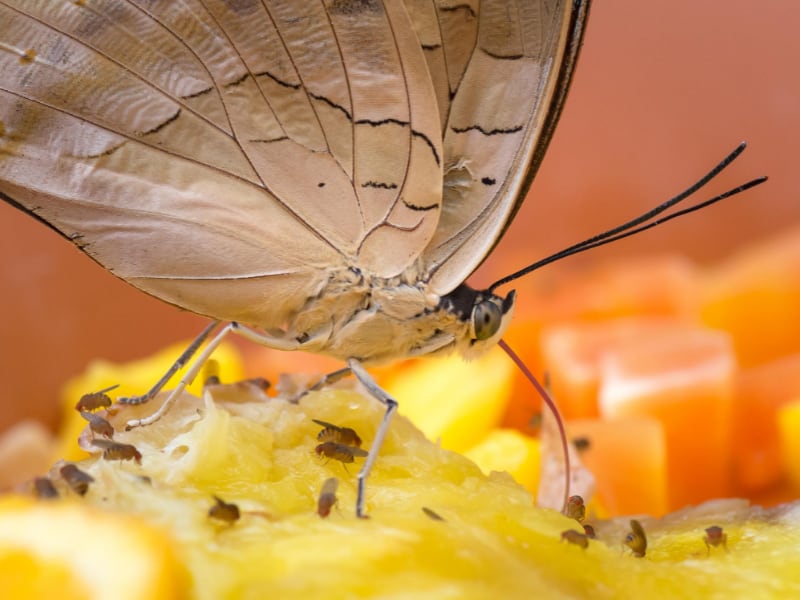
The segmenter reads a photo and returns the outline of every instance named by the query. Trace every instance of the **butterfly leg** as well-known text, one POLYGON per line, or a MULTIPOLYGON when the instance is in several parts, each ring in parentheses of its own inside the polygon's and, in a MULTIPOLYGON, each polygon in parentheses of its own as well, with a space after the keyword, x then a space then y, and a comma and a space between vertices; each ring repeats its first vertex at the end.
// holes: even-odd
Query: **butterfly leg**
POLYGON ((372 469, 387 433, 392 416, 396 411, 398 402, 380 387, 357 359, 352 358, 347 361, 348 367, 370 394, 383 404, 386 408, 382 421, 378 429, 366 460, 357 476, 358 483, 356 507, 356 515, 360 518, 366 518, 364 510, 366 480, 372 469))
POLYGON ((213 321, 198 335, 162 377, 149 391, 142 395, 136 396, 119 398, 118 403, 136 405, 146 403, 157 395, 175 373, 186 365, 198 349, 220 322, 218 321, 213 321))
POLYGON ((326 386, 334 384, 352 373, 351 367, 344 367, 344 368, 334 371, 323 376, 314 384, 301 392, 298 393, 290 399, 290 403, 297 403, 306 395, 311 392, 319 391, 326 386))
MULTIPOLYGON (((230 332, 235 328, 235 323, 228 323, 223 327, 196 358, 187 371, 180 380, 179 384, 171 391, 162 405, 152 414, 142 418, 130 420, 126 424, 126 431, 139 426, 149 425, 160 419, 171 407, 186 387, 194 380, 213 352, 230 332)), ((138 402, 132 402, 126 398, 127 403, 138 404, 146 401, 153 397, 166 383, 173 374, 191 359, 203 342, 220 321, 215 321, 210 325, 198 336, 170 369, 148 393, 138 402)))
MULTIPOLYGON (((288 351, 301 349, 302 344, 295 339, 284 339, 251 329, 234 322, 225 325, 207 345, 199 356, 195 360, 161 406, 151 415, 138 419, 131 420, 126 423, 126 430, 141 426, 152 424, 161 418, 171 407, 182 392, 195 378, 214 351, 229 333, 234 332, 257 343, 273 348, 288 351)), ((148 393, 132 402, 130 398, 125 400, 127 404, 139 404, 145 402, 157 394, 175 372, 187 363, 197 351, 199 347, 208 337, 220 321, 216 321, 211 324, 198 336, 170 369, 148 393)))

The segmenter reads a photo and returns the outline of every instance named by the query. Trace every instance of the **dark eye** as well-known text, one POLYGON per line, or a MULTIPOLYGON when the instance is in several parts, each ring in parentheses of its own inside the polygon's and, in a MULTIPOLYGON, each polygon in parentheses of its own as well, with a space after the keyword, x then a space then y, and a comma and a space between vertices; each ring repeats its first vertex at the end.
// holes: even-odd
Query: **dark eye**
POLYGON ((502 314, 500 308, 492 301, 486 300, 475 305, 472 315, 472 322, 475 339, 480 340, 485 340, 490 338, 497 332, 500 327, 502 319, 502 314))

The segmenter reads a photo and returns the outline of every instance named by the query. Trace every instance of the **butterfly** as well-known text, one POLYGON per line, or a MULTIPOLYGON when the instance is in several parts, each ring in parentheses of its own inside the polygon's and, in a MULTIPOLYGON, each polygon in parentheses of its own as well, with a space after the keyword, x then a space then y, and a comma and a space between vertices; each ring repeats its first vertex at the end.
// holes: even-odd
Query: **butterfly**
MULTIPOLYGON (((357 514, 364 515, 364 484, 398 403, 374 382, 364 366, 403 358, 457 351, 471 358, 499 341, 511 318, 515 295, 476 290, 463 283, 497 244, 523 200, 558 120, 576 63, 588 12, 588 1, 576 0, 97 0, 0 0, 0 197, 56 230, 109 271, 152 296, 214 320, 176 365, 181 366, 220 322, 226 322, 198 359, 198 364, 231 330, 272 348, 309 351, 337 357, 387 409, 359 478, 357 514)), ((129 426, 152 423, 169 405, 158 412, 129 426)))

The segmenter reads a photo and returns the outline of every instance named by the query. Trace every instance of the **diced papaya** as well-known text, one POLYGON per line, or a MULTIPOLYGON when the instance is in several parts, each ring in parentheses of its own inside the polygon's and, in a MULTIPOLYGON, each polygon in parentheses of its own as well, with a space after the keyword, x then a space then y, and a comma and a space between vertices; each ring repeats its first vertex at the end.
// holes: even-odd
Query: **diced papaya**
POLYGON ((800 352, 759 366, 741 370, 736 377, 736 391, 734 407, 733 438, 734 482, 738 493, 749 495, 777 484, 785 473, 781 455, 777 413, 781 407, 800 397, 800 352))
MULTIPOLYGON (((579 271, 562 268, 543 272, 515 283, 518 292, 515 319, 504 338, 521 357, 535 375, 542 377, 546 368, 545 351, 540 342, 543 330, 555 325, 589 321, 593 322, 631 316, 693 318, 697 311, 696 268, 687 258, 675 254, 637 259, 630 259, 590 267, 579 271)), ((503 422, 504 426, 525 429, 532 415, 540 411, 541 402, 523 376, 519 374, 515 377, 513 398, 503 422)), ((573 417, 596 415, 596 411, 585 412, 578 410, 573 417)))
POLYGON ((642 317, 617 319, 593 323, 575 323, 548 328, 542 334, 541 343, 545 369, 549 373, 552 392, 563 414, 566 419, 593 418, 598 416, 597 400, 601 365, 608 354, 642 339, 658 339, 660 335, 671 332, 677 327, 690 327, 683 322, 673 318, 642 317))
POLYGON ((658 420, 647 417, 630 417, 609 420, 591 419, 579 419, 566 422, 568 437, 577 448, 582 462, 595 476, 599 501, 611 516, 646 514, 659 516, 667 512, 667 460, 664 431, 658 420))
POLYGON ((794 229, 779 237, 750 248, 710 271, 703 281, 701 319, 711 327, 725 330, 731 333, 739 363, 744 367, 756 365, 800 350, 800 238, 800 229, 794 229))
POLYGON ((730 336, 723 332, 697 328, 693 330, 678 329, 635 341, 607 356, 602 367, 599 401, 601 417, 646 416, 656 418, 664 428, 668 457, 668 508, 672 510, 711 498, 727 496, 730 490, 732 398, 735 368, 735 358, 730 336))

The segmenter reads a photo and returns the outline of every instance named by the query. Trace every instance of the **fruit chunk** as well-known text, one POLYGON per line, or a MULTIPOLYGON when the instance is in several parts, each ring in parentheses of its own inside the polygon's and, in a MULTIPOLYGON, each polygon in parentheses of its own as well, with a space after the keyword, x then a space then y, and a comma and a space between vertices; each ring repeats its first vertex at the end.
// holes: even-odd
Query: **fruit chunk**
POLYGON ((704 282, 701 317, 708 326, 730 332, 739 362, 742 366, 753 366, 797 351, 800 337, 800 260, 800 229, 793 229, 781 236, 746 250, 709 272, 704 282))
POLYGON ((541 464, 541 454, 539 440, 510 429, 494 429, 482 441, 464 452, 465 456, 473 461, 486 473, 493 471, 503 471, 509 473, 519 483, 534 495, 537 490, 540 476, 541 464))
POLYGON ((510 398, 514 365, 500 348, 495 347, 478 359, 468 362, 459 356, 453 355, 443 358, 432 358, 420 361, 384 381, 384 388, 399 401, 399 413, 406 416, 432 440, 440 440, 443 447, 451 450, 464 451, 483 438, 499 424, 510 398))
POLYGON ((664 429, 667 450, 669 509, 675 509, 707 499, 726 496, 730 490, 731 442, 731 420, 735 359, 730 338, 725 332, 699 329, 692 330, 675 330, 630 344, 608 356, 603 366, 599 399, 601 415, 606 418, 629 416, 644 416, 656 418, 664 429))
POLYGON ((144 600, 184 598, 182 570, 173 553, 171 539, 140 520, 69 502, 35 502, 26 498, 8 496, 0 498, 0 579, 4 598, 18 600, 28 598, 101 599, 144 600))
MULTIPOLYGON (((514 321, 504 337, 509 344, 524 360, 533 373, 540 376, 552 366, 547 360, 545 350, 540 343, 542 332, 548 328, 579 323, 593 323, 630 317, 676 320, 693 319, 697 312, 696 268, 687 258, 675 254, 629 259, 573 270, 560 264, 515 283, 518 293, 514 321)), ((502 425, 525 430, 532 416, 540 411, 541 402, 521 373, 514 373, 513 401, 509 405, 502 425)), ((574 406, 565 406, 568 418, 596 417, 595 401, 576 401, 574 406)), ((515 265, 508 265, 509 273, 515 265)))
POLYGON ((578 453, 583 464, 595 476, 598 498, 605 510, 614 515, 652 514, 658 516, 663 515, 667 509, 667 457, 663 427, 657 420, 647 417, 631 417, 607 420, 593 419, 572 420, 567 422, 568 437, 573 443, 580 439, 585 446, 578 453))
POLYGON ((545 370, 550 376, 552 393, 557 400, 565 419, 593 418, 598 416, 598 392, 600 384, 602 365, 609 355, 643 339, 655 339, 659 336, 688 326, 686 322, 672 318, 641 317, 610 320, 596 323, 574 323, 551 327, 543 331, 541 344, 545 370))
POLYGON ((778 410, 800 397, 800 354, 794 354, 762 365, 741 370, 736 377, 733 432, 734 474, 737 493, 752 494, 779 483, 784 474, 784 465, 796 462, 796 458, 788 463, 782 460, 778 427, 778 410))

